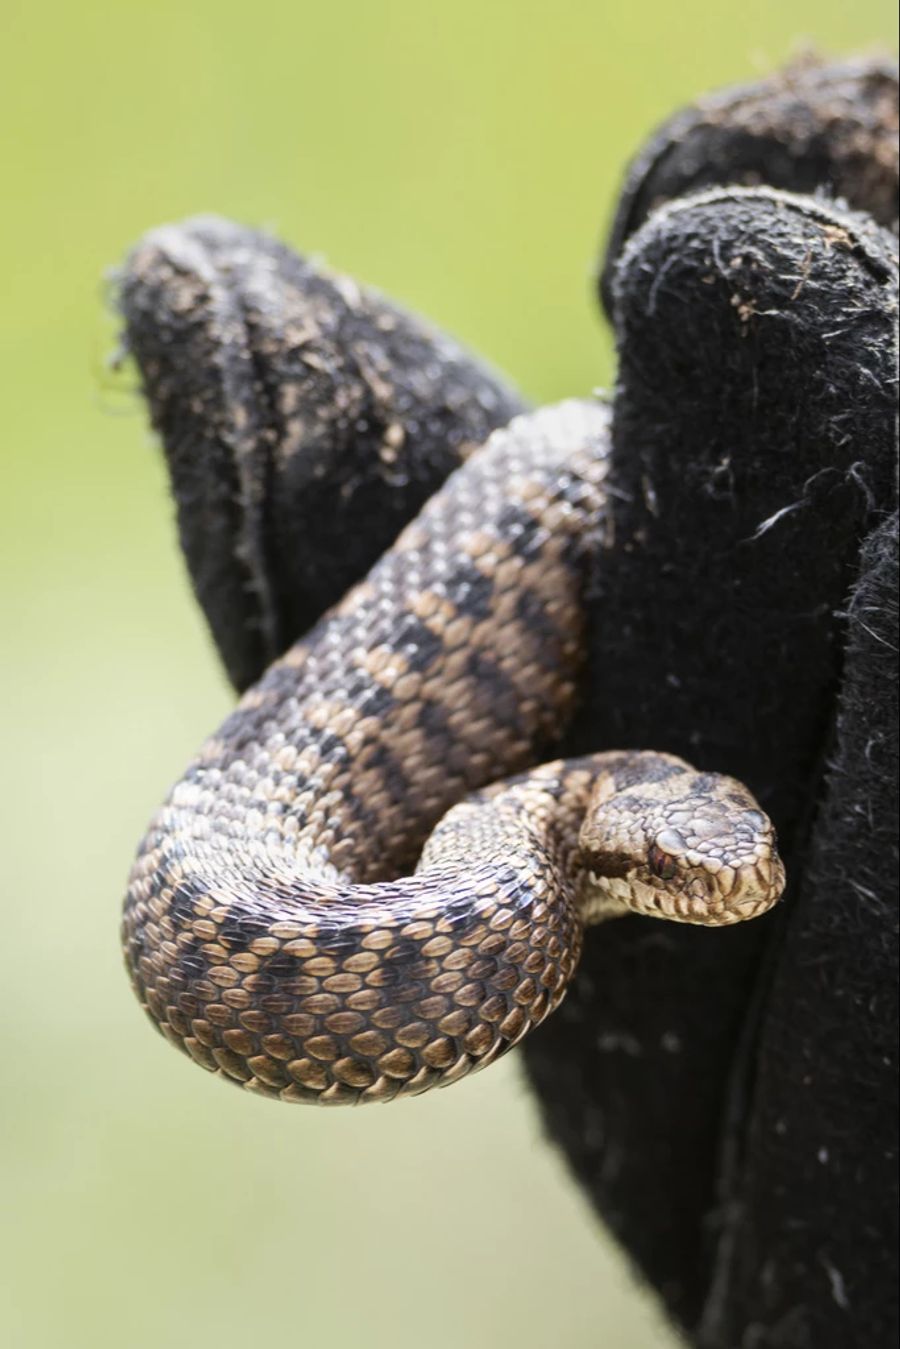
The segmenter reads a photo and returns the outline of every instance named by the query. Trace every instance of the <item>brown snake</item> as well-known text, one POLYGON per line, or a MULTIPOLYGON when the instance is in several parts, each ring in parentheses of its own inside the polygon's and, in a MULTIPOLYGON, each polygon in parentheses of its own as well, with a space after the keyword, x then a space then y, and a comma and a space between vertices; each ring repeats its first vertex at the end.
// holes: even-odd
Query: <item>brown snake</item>
POLYGON ((283 1100, 330 1103, 385 1100, 450 1082, 498 1057, 559 1004, 578 960, 584 924, 629 911, 690 923, 724 925, 758 915, 777 901, 785 881, 772 826, 745 787, 731 779, 695 771, 671 756, 622 750, 547 765, 478 791, 533 764, 564 728, 573 707, 582 648, 584 563, 603 538, 610 415, 597 401, 571 401, 514 419, 458 469, 361 583, 255 685, 195 759, 150 826, 132 871, 123 925, 126 957, 139 999, 165 1035, 207 1069, 283 1100))

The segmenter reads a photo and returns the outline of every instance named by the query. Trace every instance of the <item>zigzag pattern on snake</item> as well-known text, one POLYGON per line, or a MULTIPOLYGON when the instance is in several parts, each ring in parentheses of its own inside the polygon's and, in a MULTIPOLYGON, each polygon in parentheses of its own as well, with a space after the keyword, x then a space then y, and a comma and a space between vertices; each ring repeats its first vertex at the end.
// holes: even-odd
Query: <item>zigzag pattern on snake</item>
POLYGON ((468 794, 532 765, 561 734, 574 706, 583 640, 582 588, 587 551, 602 544, 608 463, 609 412, 599 401, 571 401, 515 419, 457 470, 362 582, 254 686, 189 767, 152 823, 133 866, 123 923, 126 958, 139 999, 165 1035, 207 1069, 282 1100, 336 1103, 389 1099, 455 1080, 499 1056, 558 1004, 576 965, 585 923, 629 910, 690 922, 723 924, 754 916, 776 901, 784 882, 770 823, 740 783, 692 770, 669 756, 624 751, 546 765, 472 797, 468 794))

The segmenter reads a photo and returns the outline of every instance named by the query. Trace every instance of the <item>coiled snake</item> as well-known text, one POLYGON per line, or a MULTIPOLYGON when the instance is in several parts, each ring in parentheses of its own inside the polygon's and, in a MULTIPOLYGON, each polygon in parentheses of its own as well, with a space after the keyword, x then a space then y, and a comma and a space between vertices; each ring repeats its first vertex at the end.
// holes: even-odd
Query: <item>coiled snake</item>
POLYGON ((610 413, 600 401, 571 401, 513 419, 458 469, 360 584, 254 685, 176 785, 144 838, 131 876, 123 924, 126 959, 139 999, 165 1035, 207 1069, 284 1100, 334 1103, 385 1100, 450 1082, 498 1057, 559 1004, 577 962, 585 924, 628 911, 690 923, 724 925, 757 915, 777 901, 785 881, 771 824, 741 783, 691 769, 673 756, 624 751, 553 762, 496 785, 497 780, 529 768, 561 734, 575 701, 583 634, 582 591, 585 558, 604 538, 610 413))

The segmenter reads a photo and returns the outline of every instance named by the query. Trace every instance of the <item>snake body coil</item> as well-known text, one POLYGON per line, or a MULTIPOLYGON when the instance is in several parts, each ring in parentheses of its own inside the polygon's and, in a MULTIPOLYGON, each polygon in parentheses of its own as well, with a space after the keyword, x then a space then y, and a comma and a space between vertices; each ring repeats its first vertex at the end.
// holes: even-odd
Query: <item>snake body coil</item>
POLYGON ((572 401, 515 419, 456 472, 364 580, 252 688, 176 785, 145 837, 132 872, 124 921, 125 953, 138 996, 166 1036, 206 1068, 281 1099, 333 1103, 388 1099, 452 1081, 497 1057, 559 1003, 577 961, 584 922, 632 909, 691 922, 726 923, 761 912, 778 897, 783 879, 769 824, 745 789, 727 779, 693 773, 670 756, 619 753, 548 765, 468 799, 468 794, 530 764, 560 735, 572 708, 583 644, 581 595, 585 555, 603 531, 609 417, 599 403, 572 401))

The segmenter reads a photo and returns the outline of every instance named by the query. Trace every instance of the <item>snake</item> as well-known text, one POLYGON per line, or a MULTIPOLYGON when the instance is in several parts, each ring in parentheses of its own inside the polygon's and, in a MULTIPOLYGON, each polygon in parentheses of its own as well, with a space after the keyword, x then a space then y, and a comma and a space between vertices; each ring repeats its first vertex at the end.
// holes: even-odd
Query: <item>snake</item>
POLYGON ((627 913, 718 928, 756 917, 779 900, 785 878, 773 826, 745 785, 652 750, 608 750, 574 759, 541 760, 559 742, 577 702, 585 637, 586 563, 609 539, 610 407, 596 399, 573 399, 518 416, 493 434, 446 481, 368 573, 255 683, 186 769, 146 831, 130 875, 122 924, 125 959, 138 999, 161 1033, 206 1070, 264 1096, 327 1105, 385 1101, 448 1084, 496 1060, 559 1005, 573 976, 588 927, 627 913))

